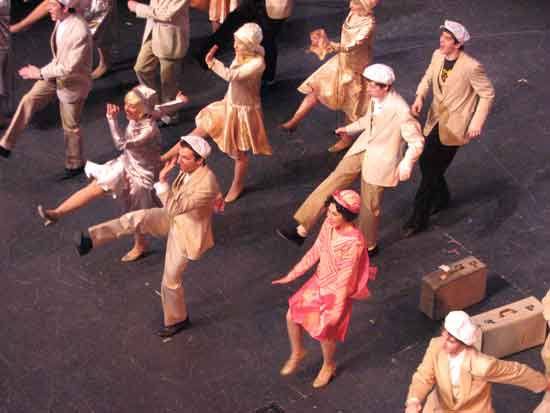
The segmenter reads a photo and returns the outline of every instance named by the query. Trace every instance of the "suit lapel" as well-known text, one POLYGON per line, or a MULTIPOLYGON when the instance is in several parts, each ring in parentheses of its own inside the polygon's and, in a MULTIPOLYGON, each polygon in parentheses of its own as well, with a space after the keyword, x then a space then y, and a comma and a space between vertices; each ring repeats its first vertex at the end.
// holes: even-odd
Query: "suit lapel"
POLYGON ((459 83, 455 79, 461 76, 461 72, 464 70, 465 60, 463 56, 463 52, 461 52, 455 63, 453 68, 448 75, 446 82, 442 85, 442 102, 450 95, 452 95, 454 88, 453 86, 457 85, 459 83))
POLYGON ((432 81, 436 86, 438 92, 439 92, 442 96, 444 92, 444 88, 441 82, 440 76, 442 71, 445 59, 443 54, 441 54, 437 56, 439 60, 436 65, 437 69, 438 70, 434 73, 434 77, 432 81))
POLYGON ((386 125, 392 120, 396 113, 395 109, 395 105, 393 103, 394 96, 393 93, 389 93, 383 103, 383 108, 380 114, 374 116, 373 125, 369 141, 380 135, 382 130, 384 130, 386 125))
POLYGON ((464 357, 461 367, 460 374, 460 393, 461 399, 457 401, 457 408, 462 405, 466 397, 466 396, 470 394, 472 384, 471 367, 471 362, 472 356, 471 351, 466 350, 464 357))
POLYGON ((57 56, 56 37, 57 32, 60 22, 58 21, 55 26, 50 39, 50 44, 53 56, 54 56, 55 59, 57 56))
POLYGON ((438 377, 437 381, 440 388, 440 394, 445 400, 445 404, 451 407, 455 405, 455 401, 453 397, 448 354, 443 350, 439 352, 437 357, 438 377))

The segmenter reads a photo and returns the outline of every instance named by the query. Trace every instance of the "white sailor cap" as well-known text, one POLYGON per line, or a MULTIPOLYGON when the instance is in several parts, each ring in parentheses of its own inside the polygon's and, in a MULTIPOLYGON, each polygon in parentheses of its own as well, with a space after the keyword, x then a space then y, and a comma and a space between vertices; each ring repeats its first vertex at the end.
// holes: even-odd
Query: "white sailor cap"
POLYGON ((444 24, 440 26, 440 29, 450 32, 459 43, 462 44, 466 43, 470 39, 470 35, 466 28, 461 24, 457 22, 449 20, 445 20, 444 24))
POLYGON ((367 66, 363 72, 363 76, 368 79, 372 81, 386 85, 392 85, 395 80, 395 76, 394 72, 392 68, 384 64, 377 63, 372 65, 367 66))
POLYGON ((199 136, 193 135, 187 135, 180 137, 181 141, 185 141, 191 148, 203 158, 206 159, 210 155, 211 151, 211 147, 206 140, 199 136))

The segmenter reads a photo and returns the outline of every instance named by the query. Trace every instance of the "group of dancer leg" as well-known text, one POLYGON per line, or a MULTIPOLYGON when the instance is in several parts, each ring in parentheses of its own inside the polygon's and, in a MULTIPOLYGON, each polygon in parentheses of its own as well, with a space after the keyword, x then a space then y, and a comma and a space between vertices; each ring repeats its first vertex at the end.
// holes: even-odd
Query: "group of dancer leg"
MULTIPOLYGON (((23 79, 36 79, 35 85, 22 99, 0 143, 0 154, 7 159, 34 112, 58 96, 66 146, 65 179, 85 173, 92 181, 53 209, 38 205, 38 212, 47 227, 93 200, 108 195, 123 202, 127 214, 79 232, 74 242, 81 256, 122 236, 133 235, 134 245, 121 261, 135 261, 147 251, 147 235, 168 239, 161 288, 164 322, 157 334, 166 339, 192 326, 184 296, 183 273, 190 261, 196 261, 214 245, 211 216, 239 198, 244 188, 250 155, 270 155, 272 151, 263 119, 260 86, 274 82, 277 57, 276 37, 292 9, 291 1, 245 0, 238 4, 219 2, 209 8, 215 32, 195 53, 201 63, 229 84, 225 97, 204 107, 195 118, 195 128, 163 155, 159 126, 178 123, 178 112, 190 99, 177 89, 177 76, 189 45, 189 4, 185 1, 152 0, 149 5, 129 0, 128 9, 147 22, 135 69, 140 84, 125 94, 124 109, 128 123, 123 133, 118 124, 119 106, 107 103, 106 116, 114 143, 122 155, 102 165, 83 159, 80 119, 84 103, 92 87, 92 80, 105 74, 111 61, 109 51, 89 31, 114 13, 113 3, 96 1, 81 13, 78 0, 46 0, 21 22, 10 28, 13 33, 23 29, 48 12, 56 24, 51 38, 53 61, 41 68, 29 65, 18 71, 23 79), (206 160, 211 153, 208 137, 234 161, 233 180, 224 197, 206 160), (215 54, 232 39, 236 58, 226 67, 215 54), (92 74, 92 49, 98 50, 99 64, 92 74), (176 165, 180 171, 170 185, 169 178, 176 165), (160 86, 155 82, 160 67, 160 86)), ((282 237, 301 246, 323 213, 327 215, 312 247, 288 274, 271 282, 276 285, 292 282, 316 264, 318 269, 290 299, 286 317, 291 353, 281 370, 282 376, 295 372, 307 354, 301 340, 304 331, 320 342, 324 362, 312 386, 324 387, 336 373, 335 353, 337 342, 345 339, 351 316, 352 300, 369 298, 368 282, 377 275, 369 259, 379 251, 378 234, 383 190, 410 179, 415 162, 419 160, 422 178, 411 216, 404 226, 404 238, 427 228, 430 216, 449 206, 451 198, 444 175, 459 147, 480 135, 494 99, 494 89, 481 64, 463 50, 470 35, 462 24, 448 20, 440 27, 439 46, 418 86, 412 107, 394 90, 395 72, 389 65, 371 62, 375 25, 374 10, 379 0, 351 0, 339 42, 329 41, 323 29, 312 33, 311 50, 321 57, 335 54, 297 88, 305 97, 291 118, 279 126, 292 133, 318 103, 344 113, 347 123, 334 129, 340 140, 328 150, 334 153, 350 148, 333 172, 312 192, 294 215, 294 222, 276 231, 282 237), (417 119, 430 91, 433 96, 423 132, 417 119), (361 194, 348 188, 360 176, 361 194)), ((490 390, 485 386, 491 381, 516 383, 535 391, 547 389, 547 379, 525 366, 488 358, 472 347, 475 329, 465 312, 453 312, 446 318, 442 337, 433 340, 412 383, 405 411, 420 412, 421 403, 435 385, 444 411, 490 412, 490 390), (466 390, 454 369, 465 362, 480 366, 473 375, 482 382, 466 390), (442 353, 450 360, 452 390, 448 396, 437 362, 442 353)))

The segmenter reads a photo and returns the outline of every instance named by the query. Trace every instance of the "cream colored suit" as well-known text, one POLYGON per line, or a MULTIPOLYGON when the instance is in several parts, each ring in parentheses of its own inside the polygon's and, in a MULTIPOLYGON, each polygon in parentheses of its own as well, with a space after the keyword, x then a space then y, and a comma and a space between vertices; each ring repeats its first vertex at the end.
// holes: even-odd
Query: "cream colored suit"
POLYGON ((17 139, 28 124, 34 112, 43 108, 57 95, 60 102, 60 112, 65 139, 66 153, 66 168, 74 169, 83 165, 80 119, 85 100, 91 90, 92 44, 92 36, 85 21, 79 14, 70 14, 61 22, 57 22, 51 37, 52 61, 40 69, 43 80, 38 80, 30 91, 23 96, 9 127, 0 141, 0 145, 11 150, 15 145, 17 139), (57 29, 63 23, 63 36, 57 39, 57 29))
POLYGON ((161 293, 164 315, 164 325, 169 326, 185 320, 188 315, 184 297, 183 274, 189 260, 197 260, 214 245, 212 226, 212 215, 216 198, 221 197, 217 179, 211 170, 206 166, 202 166, 190 175, 188 181, 184 182, 186 174, 180 173, 168 191, 158 193, 164 208, 154 208, 130 212, 116 219, 88 228, 94 248, 124 236, 136 233, 147 234, 167 239, 165 263, 161 287, 161 293))
POLYGON ((359 224, 367 240, 368 247, 372 249, 377 242, 379 217, 381 213, 380 206, 383 188, 396 186, 399 182, 398 170, 400 162, 407 162, 411 167, 421 154, 424 142, 419 123, 411 116, 409 106, 399 94, 392 90, 383 100, 381 113, 373 114, 371 105, 364 116, 344 128, 351 135, 361 134, 332 173, 305 201, 293 217, 308 230, 314 225, 323 209, 325 200, 336 190, 348 187, 361 174, 362 178, 361 193, 362 201, 359 224), (405 144, 409 146, 405 152, 405 144))
POLYGON ((469 142, 466 133, 471 124, 481 129, 485 122, 493 102, 495 93, 492 83, 486 75, 483 67, 480 63, 465 52, 460 52, 455 64, 446 81, 442 83, 439 78, 443 67, 445 57, 439 50, 435 50, 430 64, 417 88, 416 95, 425 99, 431 89, 433 97, 424 129, 424 135, 428 136, 435 125, 439 123, 439 135, 442 144, 450 146, 460 146, 469 142))
POLYGON ((166 102, 174 99, 177 92, 177 71, 181 69, 181 61, 188 50, 190 29, 189 22, 189 0, 151 0, 150 6, 138 2, 135 12, 137 17, 147 19, 142 41, 142 45, 134 69, 141 83, 156 90, 156 68, 160 63, 161 93, 161 101, 166 102))
POLYGON ((494 413, 491 394, 491 383, 513 384, 530 390, 537 393, 545 390, 547 386, 547 381, 544 375, 523 364, 516 362, 499 360, 479 352, 472 347, 467 347, 464 351, 466 352, 461 366, 460 385, 454 389, 451 383, 448 353, 443 350, 443 338, 439 337, 431 340, 422 362, 414 373, 406 400, 416 399, 422 402, 434 387, 440 406, 440 413, 494 413))

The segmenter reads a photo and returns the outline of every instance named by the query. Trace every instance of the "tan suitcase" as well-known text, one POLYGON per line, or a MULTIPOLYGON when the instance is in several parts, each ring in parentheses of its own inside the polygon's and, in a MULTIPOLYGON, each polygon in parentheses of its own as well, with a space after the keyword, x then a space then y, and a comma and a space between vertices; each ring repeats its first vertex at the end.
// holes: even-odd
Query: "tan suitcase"
POLYGON ((529 297, 472 317, 472 321, 480 327, 483 333, 479 343, 475 346, 484 353, 498 358, 519 352, 544 343, 546 334, 546 322, 542 314, 543 308, 541 302, 534 297, 529 297))
POLYGON ((485 297, 486 291, 487 265, 471 255, 465 258, 448 265, 442 265, 438 270, 423 277, 422 282, 420 298, 419 309, 432 319, 437 320, 443 319, 450 311, 463 309, 481 301, 485 297))

